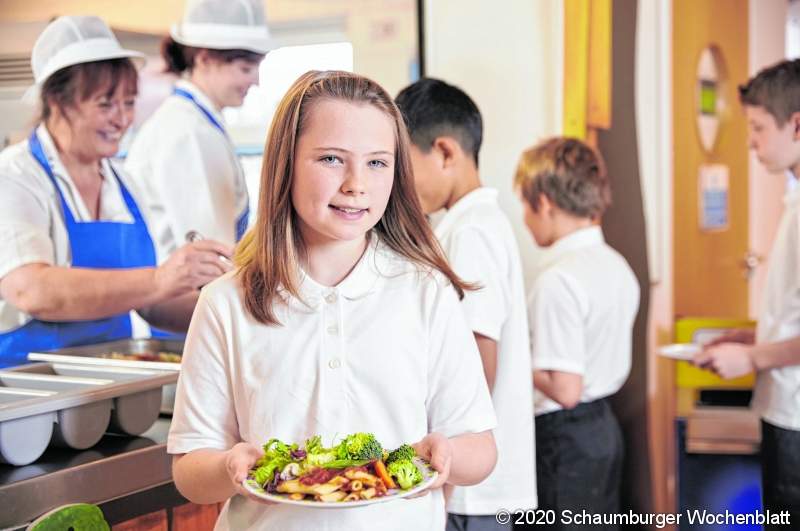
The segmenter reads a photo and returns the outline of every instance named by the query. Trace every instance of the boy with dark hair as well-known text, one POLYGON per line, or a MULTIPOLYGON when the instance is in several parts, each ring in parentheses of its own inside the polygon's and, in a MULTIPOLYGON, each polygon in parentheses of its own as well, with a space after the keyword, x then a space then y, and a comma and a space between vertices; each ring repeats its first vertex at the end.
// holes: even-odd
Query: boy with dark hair
POLYGON ((423 79, 402 90, 395 100, 404 115, 412 141, 411 155, 417 192, 426 215, 444 209, 448 210, 434 230, 455 272, 462 278, 479 284, 481 289, 466 293, 461 305, 476 338, 497 416, 497 427, 494 431, 498 452, 498 461, 493 473, 478 486, 453 488, 448 500, 448 531, 511 529, 511 524, 500 525, 495 516, 500 509, 534 508, 536 504, 534 461, 532 397, 528 333, 521 259, 510 223, 498 205, 496 190, 482 186, 478 169, 478 156, 482 139, 482 119, 477 106, 462 90, 439 80, 423 79))
MULTIPOLYGON (((758 373, 752 406, 760 413, 762 421, 761 463, 764 508, 774 513, 788 510, 793 527, 800 525, 800 187, 795 187, 785 198, 785 207, 770 256, 765 291, 756 331, 734 331, 712 342, 695 359, 695 363, 712 371, 724 378, 733 378, 752 372, 758 373)), ((800 59, 779 63, 763 70, 738 89, 749 127, 749 145, 763 165, 771 172, 791 172, 795 178, 800 177, 800 59)))
MULTIPOLYGON (((538 269, 528 301, 534 391, 537 485, 540 510, 554 510, 557 516, 565 510, 611 515, 619 511, 619 492, 624 448, 619 425, 606 399, 617 392, 628 377, 631 364, 632 330, 639 303, 639 287, 636 277, 623 257, 605 243, 598 221, 610 202, 610 189, 603 162, 597 152, 579 140, 564 138, 552 138, 524 152, 513 182, 523 204, 525 223, 538 245, 545 248, 537 264, 538 269)), ((566 529, 558 520, 552 529, 566 529)))

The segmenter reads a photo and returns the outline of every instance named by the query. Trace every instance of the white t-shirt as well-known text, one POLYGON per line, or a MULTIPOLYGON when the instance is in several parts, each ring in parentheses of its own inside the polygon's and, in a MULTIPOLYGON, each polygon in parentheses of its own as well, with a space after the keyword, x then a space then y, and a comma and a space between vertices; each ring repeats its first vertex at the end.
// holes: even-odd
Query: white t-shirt
POLYGON ((537 503, 536 488, 531 364, 524 284, 519 250, 509 221, 498 205, 496 190, 483 187, 468 193, 450 208, 434 230, 455 272, 466 281, 481 283, 482 289, 467 293, 462 303, 470 329, 498 342, 497 366, 492 398, 498 422, 494 433, 498 450, 497 466, 489 477, 476 486, 455 488, 447 506, 448 512, 472 515, 495 515, 500 508, 535 508, 537 503))
MULTIPOLYGON (((205 237, 230 245, 235 243, 235 223, 249 202, 244 174, 231 142, 192 102, 180 96, 170 95, 136 133, 124 166, 143 192, 153 218, 153 239, 170 252, 184 244, 186 232, 196 230, 205 237)), ((224 126, 224 119, 211 102, 196 86, 186 81, 178 81, 175 85, 189 92, 224 126)))
MULTIPOLYGON (((8 147, 0 153, 0 243, 0 278, 21 266, 33 263, 42 263, 59 266, 69 266, 71 262, 71 249, 58 195, 45 171, 30 153, 27 140, 8 147)), ((40 125, 37 129, 37 134, 65 200, 77 221, 93 221, 77 188, 60 160, 52 139, 46 128, 40 125)), ((101 185, 99 219, 118 222, 133 222, 117 181, 113 176, 109 160, 102 160, 101 167, 103 181, 101 185)), ((10 331, 24 325, 31 320, 31 315, 21 311, 0 297, 0 333, 10 331)), ((114 169, 133 197, 148 227, 152 221, 140 193, 119 165, 115 164, 114 169)), ((163 256, 164 250, 156 246, 156 257, 163 256)), ((134 335, 138 331, 135 324, 134 335)))
MULTIPOLYGON (((786 195, 784 211, 770 256, 764 297, 757 327, 756 343, 778 342, 800 336, 800 187, 786 195)), ((774 425, 787 429, 800 430, 800 364, 758 372, 754 393, 753 406, 761 415, 763 419, 774 425)))
MULTIPOLYGON (((615 250, 605 243, 600 227, 594 226, 571 233, 545 249, 537 266, 538 270, 529 299, 529 312, 533 369, 559 371, 583 375, 583 388, 581 402, 589 402, 611 395, 619 390, 627 378, 631 367, 632 345, 632 330, 639 303, 639 287, 636 277, 625 259, 615 250)), ((562 409, 561 405, 534 389, 534 407, 536 416, 562 409)))
MULTIPOLYGON (((456 292, 440 274, 424 271, 392 252, 375 236, 354 270, 337 287, 323 287, 306 275, 299 289, 308 306, 293 298, 275 308, 282 327, 260 324, 245 310, 241 286, 234 272, 224 276, 203 288, 187 337, 168 444, 169 453, 180 454, 203 448, 226 450, 241 440, 260 446, 273 436, 297 444, 318 433, 327 445, 352 432, 371 432, 388 448, 418 441, 431 431, 450 436, 493 429, 496 421, 476 345, 462 314, 456 292)), ((427 496, 350 509, 313 510, 288 505, 266 506, 234 495, 218 518, 216 529, 303 531, 313 530, 442 529, 445 521, 441 490, 427 496)))

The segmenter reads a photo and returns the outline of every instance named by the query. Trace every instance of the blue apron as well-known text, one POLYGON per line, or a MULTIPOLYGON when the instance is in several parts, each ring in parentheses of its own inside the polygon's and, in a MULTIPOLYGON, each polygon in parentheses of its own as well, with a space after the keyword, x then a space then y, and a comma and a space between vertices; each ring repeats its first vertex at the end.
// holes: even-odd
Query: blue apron
MULTIPOLYGON (((59 197, 72 255, 72 267, 99 269, 113 269, 151 267, 157 265, 153 243, 145 223, 133 198, 112 167, 112 172, 118 183, 124 201, 133 219, 133 223, 105 221, 77 222, 66 202, 34 130, 29 139, 29 149, 32 155, 45 171, 52 183, 59 197)), ((24 363, 29 352, 98 343, 131 337, 131 322, 128 312, 115 316, 93 320, 62 322, 43 321, 34 319, 21 327, 6 333, 0 333, 0 368, 24 363)))
MULTIPOLYGON (((198 101, 192 93, 184 89, 176 87, 174 90, 174 94, 187 100, 193 103, 213 126, 217 129, 227 138, 227 134, 224 128, 209 110, 198 101)), ((236 242, 240 240, 246 231, 248 223, 249 211, 249 202, 248 200, 243 211, 238 217, 235 222, 235 226, 236 242)))

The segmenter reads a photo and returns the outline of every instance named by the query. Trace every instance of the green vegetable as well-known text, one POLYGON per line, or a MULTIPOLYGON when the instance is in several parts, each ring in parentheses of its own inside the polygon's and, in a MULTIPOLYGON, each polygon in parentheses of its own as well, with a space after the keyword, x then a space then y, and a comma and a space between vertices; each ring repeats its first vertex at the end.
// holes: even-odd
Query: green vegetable
POLYGON ((34 521, 28 529, 35 531, 62 531, 68 529, 73 529, 83 531, 107 531, 111 528, 105 519, 101 510, 97 506, 80 503, 63 506, 46 514, 34 521))
POLYGON ((368 464, 371 460, 368 459, 362 460, 336 459, 322 464, 322 468, 345 468, 353 466, 362 466, 368 464))
POLYGON ((337 447, 337 458, 343 460, 347 459, 352 460, 364 460, 381 459, 383 454, 383 448, 372 433, 356 433, 346 437, 337 447))
POLYGON ((292 451, 297 449, 297 444, 288 445, 276 438, 272 438, 263 446, 264 454, 256 463, 256 468, 252 473, 253 479, 263 487, 273 479, 276 470, 281 470, 289 463, 293 461, 291 454, 292 451))
POLYGON ((328 463, 337 459, 337 449, 333 449, 323 448, 321 441, 321 437, 318 435, 307 440, 305 445, 306 455, 305 463, 307 467, 320 467, 325 465, 328 463))
POLYGON ((400 445, 400 447, 389 453, 389 455, 385 461, 387 465, 394 461, 403 460, 410 460, 417 455, 414 448, 407 444, 400 445))
POLYGON ((395 460, 387 465, 387 472, 396 479, 400 488, 406 490, 421 482, 423 478, 421 473, 415 464, 410 460, 405 459, 403 460, 395 460))

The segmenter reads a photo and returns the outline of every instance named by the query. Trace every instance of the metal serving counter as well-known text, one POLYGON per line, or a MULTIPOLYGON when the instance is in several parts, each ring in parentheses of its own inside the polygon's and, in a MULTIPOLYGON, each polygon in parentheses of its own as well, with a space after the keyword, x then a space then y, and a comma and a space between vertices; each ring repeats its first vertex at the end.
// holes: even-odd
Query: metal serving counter
POLYGON ((25 529, 30 522, 49 510, 69 503, 84 502, 99 505, 108 521, 113 524, 128 520, 138 515, 186 503, 176 491, 171 478, 171 458, 166 452, 166 440, 170 422, 170 418, 159 418, 149 430, 137 437, 121 436, 106 434, 99 443, 89 449, 81 451, 50 447, 36 463, 22 467, 0 464, 0 530, 11 530, 25 529))

